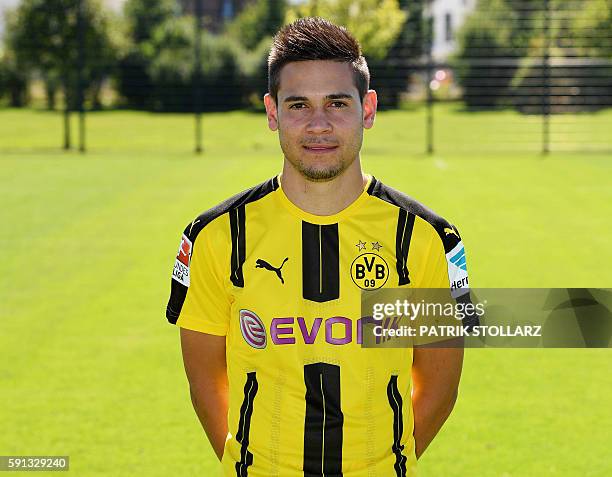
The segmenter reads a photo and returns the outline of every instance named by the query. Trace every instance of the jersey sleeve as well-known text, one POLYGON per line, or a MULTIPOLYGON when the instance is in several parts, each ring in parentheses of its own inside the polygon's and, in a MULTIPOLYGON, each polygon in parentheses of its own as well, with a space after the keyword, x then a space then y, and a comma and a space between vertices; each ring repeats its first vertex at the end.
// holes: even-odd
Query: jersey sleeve
POLYGON ((224 276, 221 255, 223 255, 223 240, 213 238, 212 224, 195 232, 191 223, 183 234, 173 269, 171 285, 171 293, 166 312, 166 316, 169 322, 184 328, 215 335, 224 336, 228 331, 231 302, 229 293, 223 280, 224 276), (212 247, 214 243, 218 244, 218 249, 212 247))
MULTIPOLYGON (((446 222, 436 228, 440 240, 434 239, 432 247, 430 284, 428 288, 443 288, 450 289, 450 296, 458 303, 471 303, 466 254, 463 242, 456 227, 446 222)), ((462 321, 464 327, 471 328, 479 324, 478 316, 474 313, 468 313, 462 321)))
POLYGON ((456 227, 448 223, 441 226, 438 232, 440 239, 439 246, 434 248, 434 270, 432 288, 450 288, 452 298, 457 299, 461 296, 469 293, 469 282, 467 268, 467 259, 463 242, 456 227))

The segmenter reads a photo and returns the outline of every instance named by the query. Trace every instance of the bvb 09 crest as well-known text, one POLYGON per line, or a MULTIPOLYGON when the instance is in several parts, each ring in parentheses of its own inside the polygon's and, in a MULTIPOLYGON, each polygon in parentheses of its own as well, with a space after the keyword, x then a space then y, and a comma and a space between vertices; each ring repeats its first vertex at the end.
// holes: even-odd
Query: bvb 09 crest
POLYGON ((363 253, 354 260, 351 266, 351 277, 355 284, 362 289, 367 290, 374 290, 382 287, 386 282, 389 276, 389 268, 385 260, 377 254, 373 253, 363 253))

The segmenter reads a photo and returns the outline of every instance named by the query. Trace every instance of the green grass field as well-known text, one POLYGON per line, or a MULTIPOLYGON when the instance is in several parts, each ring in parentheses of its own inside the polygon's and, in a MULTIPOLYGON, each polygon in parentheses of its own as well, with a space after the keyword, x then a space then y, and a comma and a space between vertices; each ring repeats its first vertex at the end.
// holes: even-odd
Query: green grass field
MULTIPOLYGON (((72 475, 215 476, 218 466, 191 407, 178 344, 178 330, 167 324, 164 315, 173 261, 183 226, 197 214, 230 195, 277 173, 282 162, 275 135, 267 131, 264 116, 245 113, 212 114, 204 116, 205 155, 192 156, 192 117, 173 115, 157 116, 131 112, 105 112, 88 116, 90 154, 60 153, 61 123, 59 115, 43 112, 0 110, 0 244, 0 454, 70 455, 72 475)), ((380 113, 375 129, 366 133, 363 159, 365 170, 419 199, 460 227, 467 251, 473 287, 610 287, 612 283, 612 248, 609 243, 612 208, 612 157, 608 154, 554 154, 544 159, 537 155, 538 127, 503 113, 469 115, 448 110, 442 115, 444 141, 435 157, 422 156, 422 111, 380 113), (455 152, 452 141, 469 134, 485 141, 507 123, 526 129, 533 141, 524 153, 497 152, 469 154, 467 139, 455 152)), ((452 416, 420 462, 420 476, 609 476, 612 472, 609 433, 612 428, 612 352, 608 350, 471 350, 467 350, 460 396, 452 416)), ((588 131, 585 141, 605 142, 612 127, 612 113, 601 113, 588 131)), ((582 124, 579 116, 566 124, 582 124)))

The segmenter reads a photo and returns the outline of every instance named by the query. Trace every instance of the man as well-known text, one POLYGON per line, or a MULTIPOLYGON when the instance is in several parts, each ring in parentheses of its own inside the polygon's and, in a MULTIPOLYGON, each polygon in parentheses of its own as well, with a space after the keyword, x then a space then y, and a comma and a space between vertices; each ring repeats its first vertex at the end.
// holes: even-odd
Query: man
POLYGON ((274 39, 269 58, 269 93, 264 96, 269 129, 278 132, 284 160, 281 174, 226 201, 196 218, 185 230, 174 270, 167 319, 180 327, 183 356, 194 408, 227 476, 399 476, 415 474, 416 461, 435 436, 450 413, 456 399, 463 358, 462 348, 413 348, 363 349, 360 321, 360 290, 393 287, 450 288, 452 283, 467 283, 465 266, 446 259, 464 252, 457 229, 422 205, 361 171, 360 156, 364 128, 373 127, 377 104, 376 92, 369 89, 369 72, 357 41, 344 29, 319 18, 303 18, 283 28, 274 39))

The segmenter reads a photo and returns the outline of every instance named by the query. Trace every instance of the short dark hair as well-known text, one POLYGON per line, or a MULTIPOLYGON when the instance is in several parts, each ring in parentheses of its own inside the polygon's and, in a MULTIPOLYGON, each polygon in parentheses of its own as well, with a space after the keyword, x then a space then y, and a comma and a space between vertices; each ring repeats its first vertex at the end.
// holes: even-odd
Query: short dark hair
POLYGON ((360 44, 346 28, 334 24, 320 17, 305 17, 283 27, 274 37, 271 50, 268 57, 268 86, 269 92, 276 103, 280 84, 280 74, 282 67, 291 62, 313 60, 330 60, 349 63, 352 69, 354 82, 362 102, 369 88, 370 75, 367 63, 361 51, 360 44))

